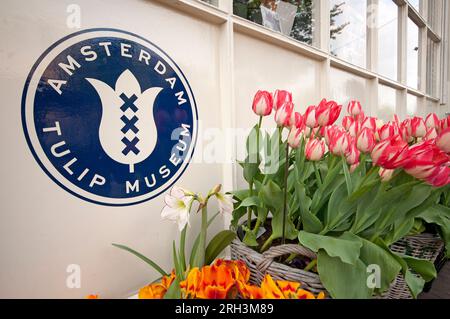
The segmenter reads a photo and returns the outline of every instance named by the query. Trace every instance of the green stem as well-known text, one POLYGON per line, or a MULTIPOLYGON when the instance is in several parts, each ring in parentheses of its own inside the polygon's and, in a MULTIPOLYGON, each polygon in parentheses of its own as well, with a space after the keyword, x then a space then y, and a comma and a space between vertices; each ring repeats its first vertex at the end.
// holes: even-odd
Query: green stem
POLYGON ((282 234, 282 244, 285 244, 285 237, 287 210, 287 185, 289 170, 289 143, 286 142, 286 150, 285 148, 286 156, 285 168, 284 177, 284 190, 283 188, 284 193, 283 212, 282 234))
POLYGON ((270 236, 263 245, 261 249, 261 253, 265 251, 272 243, 274 239, 272 236, 270 236))
POLYGON ((253 232, 256 236, 260 227, 261 223, 260 219, 258 218, 257 220, 254 228, 253 231, 253 232))
POLYGON ((187 228, 187 225, 186 225, 181 233, 180 241, 179 256, 181 263, 181 265, 183 272, 186 270, 186 265, 185 248, 185 244, 187 228))
POLYGON ((315 265, 316 267, 317 262, 317 259, 313 259, 304 269, 304 271, 310 271, 315 265))
MULTIPOLYGON (((251 226, 252 212, 252 208, 250 207, 248 207, 247 210, 247 226, 250 230, 251 226)), ((254 196, 253 195, 253 182, 250 182, 249 185, 250 197, 254 196)))
POLYGON ((321 187, 322 185, 322 179, 319 171, 315 162, 316 161, 312 161, 312 162, 314 169, 316 177, 317 183, 318 183, 318 187, 321 187))
POLYGON ((196 266, 200 267, 204 266, 205 260, 206 241, 207 233, 208 222, 207 217, 207 204, 206 202, 202 208, 201 229, 198 251, 198 257, 196 266))
POLYGON ((344 156, 342 158, 342 162, 344 174, 345 175, 346 183, 348 193, 349 197, 352 193, 352 191, 353 187, 351 178, 346 160, 344 156))

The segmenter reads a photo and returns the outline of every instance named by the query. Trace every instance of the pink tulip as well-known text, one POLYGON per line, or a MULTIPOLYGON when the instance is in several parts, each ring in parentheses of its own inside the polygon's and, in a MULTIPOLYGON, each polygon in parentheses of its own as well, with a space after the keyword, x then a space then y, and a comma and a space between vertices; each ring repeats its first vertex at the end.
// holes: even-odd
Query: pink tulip
POLYGON ((260 116, 265 116, 269 115, 272 111, 273 105, 273 101, 272 96, 269 92, 260 90, 255 94, 254 98, 252 108, 255 114, 259 115, 260 116))
POLYGON ((439 135, 436 140, 436 145, 443 151, 447 153, 450 153, 450 127, 449 127, 445 129, 439 134, 439 135))
POLYGON ((292 95, 290 92, 283 90, 276 90, 273 95, 274 105, 275 110, 277 110, 286 102, 292 102, 292 95))
POLYGON ((342 121, 342 125, 345 129, 346 130, 348 131, 350 126, 355 120, 354 118, 349 116, 345 116, 342 121))
POLYGON ((450 168, 446 165, 442 165, 435 168, 426 180, 429 184, 436 187, 441 187, 450 184, 450 168))
POLYGON ((426 118, 425 123, 428 128, 435 128, 435 129, 439 128, 440 124, 440 121, 438 117, 435 113, 430 113, 426 118))
POLYGON ((331 153, 334 155, 341 156, 345 155, 348 150, 349 147, 351 142, 350 137, 348 133, 336 130, 330 138, 329 148, 331 153))
POLYGON ((355 116, 355 120, 359 122, 359 123, 363 123, 366 118, 367 118, 362 110, 361 113, 355 116))
POLYGON ((324 98, 317 107, 315 112, 316 114, 316 118, 318 125, 322 127, 334 124, 335 120, 336 121, 340 114, 342 107, 343 106, 339 105, 334 101, 328 101, 324 98))
POLYGON ((409 148, 407 152, 407 160, 404 166, 404 170, 410 175, 423 180, 428 178, 432 175, 436 168, 448 162, 449 160, 448 156, 441 150, 431 141, 425 141, 414 145, 409 148))
POLYGON ((423 138, 423 140, 432 140, 436 138, 437 138, 438 135, 436 129, 434 128, 428 128, 427 131, 426 135, 423 138))
POLYGON ((393 121, 395 124, 400 125, 400 120, 397 114, 394 114, 393 117, 393 121))
POLYGON ((290 130, 287 141, 290 147, 294 149, 296 149, 299 147, 301 140, 303 136, 303 130, 304 129, 293 126, 290 130))
POLYGON ((375 145, 374 149, 372 150, 371 155, 374 165, 380 166, 389 169, 395 169, 403 166, 407 159, 408 144, 402 140, 402 138, 398 135, 397 135, 382 141, 375 145))
POLYGON ((322 158, 325 152, 325 141, 313 138, 312 138, 308 140, 308 141, 305 148, 305 153, 306 159, 307 159, 311 161, 320 161, 322 158))
POLYGON ((402 138, 404 141, 408 143, 413 141, 413 137, 410 134, 411 128, 411 124, 409 119, 407 119, 400 124, 399 129, 399 134, 402 138))
POLYGON ((361 124, 357 121, 353 121, 353 122, 350 126, 348 130, 349 135, 355 138, 356 138, 360 130, 361 126, 361 124))
POLYGON ((448 117, 441 120, 440 122, 440 126, 438 132, 439 133, 444 130, 448 128, 449 126, 450 128, 450 116, 448 116, 448 117))
POLYGON ((304 125, 303 116, 298 112, 292 112, 291 118, 290 121, 291 126, 294 127, 298 128, 303 129, 304 125))
POLYGON ((376 118, 372 117, 366 117, 362 123, 361 128, 366 128, 366 127, 370 129, 374 132, 376 131, 377 127, 376 122, 376 118))
POLYGON ((357 116, 358 115, 362 112, 362 108, 360 102, 356 100, 351 100, 348 105, 347 110, 348 114, 353 116, 357 116))
POLYGON ((375 136, 373 131, 368 128, 363 128, 359 133, 357 137, 356 144, 357 148, 363 153, 370 153, 373 149, 375 145, 375 136))
POLYGON ((378 131, 379 136, 380 140, 384 140, 393 136, 399 134, 398 126, 396 124, 390 123, 386 123, 388 124, 384 124, 378 131))
POLYGON ((349 165, 353 165, 359 163, 360 152, 359 151, 357 148, 355 143, 351 143, 347 150, 346 154, 345 154, 347 162, 349 165))
POLYGON ((359 160, 358 162, 350 166, 349 172, 352 173, 353 173, 360 164, 359 160))
POLYGON ((308 127, 313 128, 317 127, 318 125, 316 117, 316 106, 312 105, 306 109, 304 116, 305 125, 308 127))
POLYGON ((294 105, 293 104, 292 102, 286 102, 279 108, 278 108, 275 114, 275 121, 278 127, 290 127, 290 123, 294 105))
POLYGON ((411 133, 410 131, 411 136, 418 138, 419 137, 424 137, 426 133, 427 127, 426 129, 425 121, 420 117, 415 117, 411 119, 411 133))
POLYGON ((393 174, 395 170, 393 169, 386 169, 381 167, 379 171, 379 175, 381 179, 381 181, 386 182, 390 180, 391 180, 393 174))

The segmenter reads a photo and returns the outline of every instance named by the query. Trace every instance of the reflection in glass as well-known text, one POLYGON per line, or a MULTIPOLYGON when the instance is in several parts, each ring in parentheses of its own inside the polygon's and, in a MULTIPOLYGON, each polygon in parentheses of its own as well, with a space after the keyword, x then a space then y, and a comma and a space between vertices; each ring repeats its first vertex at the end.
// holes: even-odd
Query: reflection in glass
POLYGON ((398 6, 391 0, 379 0, 379 13, 380 11, 378 22, 378 69, 380 74, 394 80, 397 80, 397 47, 398 25, 398 6))
POLYGON ((218 6, 218 0, 201 0, 199 1, 205 2, 212 5, 217 6, 218 6))
POLYGON ((233 0, 233 12, 234 14, 289 36, 299 41, 312 45, 313 35, 313 0, 285 0, 281 1, 277 0, 233 0))
POLYGON ((417 25, 410 19, 408 19, 407 30, 407 84, 409 87, 417 89, 418 87, 418 65, 419 61, 418 57, 419 47, 419 29, 417 25))
POLYGON ((396 110, 396 90, 390 87, 383 85, 379 85, 379 104, 376 116, 386 122, 388 121, 392 121, 396 110))
POLYGON ((366 63, 366 18, 367 0, 330 0, 330 14, 331 18, 330 37, 330 50, 332 54, 349 62, 358 66, 365 67, 366 63))
POLYGON ((418 106, 418 100, 416 96, 409 94, 407 96, 407 115, 410 116, 420 116, 418 106))
MULTIPOLYGON (((413 7, 419 12, 420 6, 420 0, 409 0, 410 5, 413 7)), ((430 2, 431 2, 435 0, 431 0, 430 2)))

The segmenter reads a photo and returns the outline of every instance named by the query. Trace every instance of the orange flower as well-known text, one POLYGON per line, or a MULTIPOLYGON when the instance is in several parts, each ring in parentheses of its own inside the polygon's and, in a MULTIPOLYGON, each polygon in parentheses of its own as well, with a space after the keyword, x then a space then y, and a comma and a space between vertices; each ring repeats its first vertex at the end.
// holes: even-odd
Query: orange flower
POLYGON ((276 283, 268 273, 264 278, 261 284, 261 288, 263 293, 263 299, 324 299, 325 295, 323 292, 319 293, 317 297, 312 293, 303 289, 299 289, 301 284, 297 282, 281 281, 276 281, 276 283))
POLYGON ((237 283, 239 292, 241 297, 244 299, 263 299, 264 297, 263 291, 260 287, 248 284, 243 283, 238 281, 237 283))
POLYGON ((180 282, 180 287, 185 298, 190 299, 195 298, 200 287, 201 275, 201 273, 198 267, 194 267, 196 268, 191 269, 187 276, 185 280, 180 282))
POLYGON ((217 259, 214 264, 217 266, 225 265, 227 267, 231 268, 233 271, 235 280, 245 283, 249 283, 248 282, 250 278, 250 272, 246 265, 243 261, 239 260, 231 260, 217 259))
POLYGON ((99 299, 99 296, 96 294, 91 294, 87 296, 86 295, 86 299, 99 299))
POLYGON ((162 299, 175 278, 175 273, 173 270, 172 273, 168 276, 163 276, 161 282, 159 283, 154 283, 146 286, 140 289, 138 295, 139 299, 162 299))

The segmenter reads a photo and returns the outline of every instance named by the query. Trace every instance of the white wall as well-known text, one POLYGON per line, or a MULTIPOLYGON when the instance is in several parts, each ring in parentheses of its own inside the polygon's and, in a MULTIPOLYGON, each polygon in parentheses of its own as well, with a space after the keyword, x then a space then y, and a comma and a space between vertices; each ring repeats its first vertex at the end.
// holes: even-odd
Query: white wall
MULTIPOLYGON (((0 51, 0 90, 2 98, 2 107, 0 112, 1 178, 0 223, 0 298, 19 297, 81 298, 90 293, 98 293, 103 297, 123 297, 139 287, 157 278, 157 273, 133 256, 110 246, 112 242, 126 244, 152 257, 167 269, 171 263, 171 240, 177 236, 177 226, 162 220, 159 215, 164 202, 161 196, 143 204, 119 208, 100 206, 83 201, 71 195, 51 181, 35 161, 25 141, 20 118, 20 101, 25 80, 30 69, 39 56, 54 42, 76 30, 66 27, 66 7, 74 1, 40 0, 26 1, 8 0, 3 2, 0 14, 0 33, 2 40, 0 51), (80 264, 82 276, 81 289, 67 289, 66 284, 66 267, 70 264, 80 264)), ((218 53, 217 46, 218 30, 215 26, 169 9, 160 4, 149 1, 135 0, 122 1, 118 0, 78 0, 81 10, 82 28, 103 27, 117 28, 138 34, 161 47, 179 66, 189 81, 197 101, 199 116, 204 127, 219 127, 220 119, 217 102, 218 90, 218 53)), ((214 164, 201 165, 192 163, 178 183, 190 189, 205 192, 222 178, 221 166, 214 164)), ((219 220, 214 229, 222 228, 222 224, 219 220)), ((193 216, 194 221, 198 222, 199 216, 193 216)))

